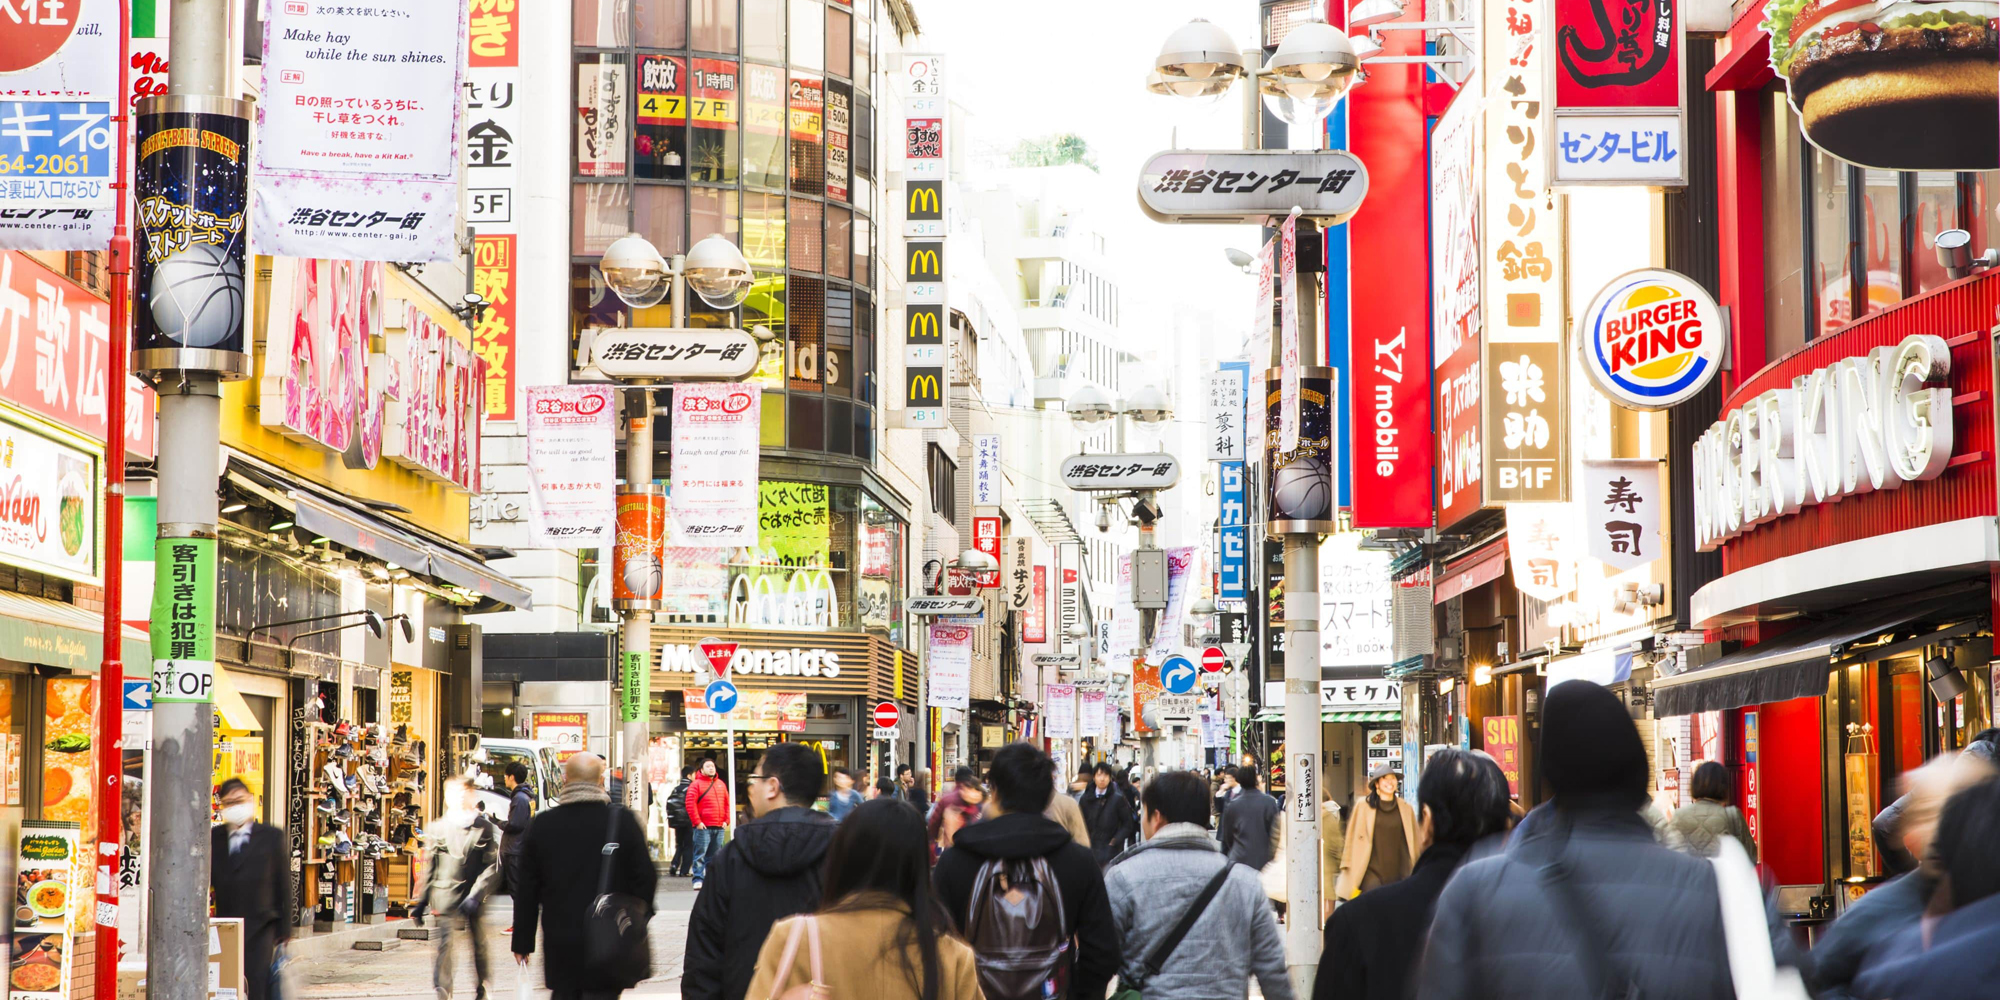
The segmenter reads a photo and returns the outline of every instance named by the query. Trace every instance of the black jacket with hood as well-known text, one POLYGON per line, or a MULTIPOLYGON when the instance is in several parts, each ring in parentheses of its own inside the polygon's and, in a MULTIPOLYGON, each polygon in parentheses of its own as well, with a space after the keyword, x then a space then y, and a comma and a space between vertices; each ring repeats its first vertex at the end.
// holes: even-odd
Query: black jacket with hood
POLYGON ((781 918, 817 910, 821 901, 823 861, 837 825, 830 817, 806 807, 783 807, 741 827, 709 868, 690 915, 681 992, 683 1000, 743 1000, 752 978, 759 953, 772 925, 781 918))
POLYGON ((962 829, 938 861, 932 877, 940 901, 955 926, 964 927, 979 870, 988 860, 1045 858, 1056 881, 1065 916, 1074 936, 1077 951, 1072 973, 1071 998, 1102 998, 1120 962, 1120 941, 1100 869, 1090 849, 1076 843, 1061 825, 1041 814, 1006 813, 962 829))

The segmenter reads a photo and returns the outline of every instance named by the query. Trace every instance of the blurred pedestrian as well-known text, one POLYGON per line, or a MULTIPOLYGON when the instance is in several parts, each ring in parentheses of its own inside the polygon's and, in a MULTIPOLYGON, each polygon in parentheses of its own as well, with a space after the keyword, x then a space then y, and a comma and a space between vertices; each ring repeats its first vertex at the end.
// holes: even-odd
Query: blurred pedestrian
POLYGON ((1091 846, 1089 831, 1085 822, 1081 808, 1075 798, 1065 792, 1053 795, 1045 814, 1064 828, 1078 844, 1087 848, 1091 846))
POLYGON ((1219 784, 1213 795, 1213 805, 1214 815, 1219 823, 1227 808, 1241 794, 1241 787, 1236 778, 1236 768, 1225 767, 1221 769, 1219 784))
POLYGON ((1704 761, 1695 768, 1690 786, 1691 802, 1677 809, 1666 823, 1667 843, 1676 849, 1698 857, 1713 858, 1718 853, 1720 837, 1734 837, 1753 861, 1757 858, 1757 848, 1744 817, 1738 808, 1730 804, 1732 797, 1732 781, 1727 768, 1715 761, 1704 761))
POLYGON ((1043 815, 1055 791, 1052 759, 1030 743, 1016 742, 997 751, 988 773, 997 815, 963 830, 938 861, 933 877, 939 899, 976 954, 984 1000, 1039 1000, 1047 996, 1101 999, 1118 964, 1118 939, 1100 871, 1089 850, 1075 843, 1061 826, 1043 815))
POLYGON ((1505 832, 1510 818, 1507 782, 1497 764, 1484 755, 1450 746, 1433 754, 1425 767, 1419 787, 1421 853, 1409 877, 1365 892, 1333 911, 1324 928, 1324 945, 1313 990, 1313 1000, 1405 1000, 1440 894, 1478 842, 1505 832))
POLYGON ((1077 774, 1070 782, 1068 786, 1069 793, 1072 798, 1079 799, 1092 785, 1095 772, 1095 765, 1085 761, 1079 767, 1077 774))
POLYGON ((214 915, 243 920, 244 972, 247 1000, 265 1000, 270 996, 272 975, 278 948, 291 937, 293 907, 293 881, 288 864, 289 850, 284 830, 255 820, 258 799, 241 778, 226 779, 218 789, 221 823, 211 828, 210 876, 214 915))
POLYGON ((1235 773, 1240 792, 1223 814, 1220 830, 1220 847, 1233 861, 1260 873, 1273 857, 1281 809, 1276 800, 1259 789, 1260 775, 1253 766, 1242 766, 1235 773))
POLYGON ((690 872, 695 890, 703 889, 706 871, 721 848, 729 823, 732 796, 726 780, 719 776, 716 761, 712 757, 703 759, 698 766, 697 773, 684 794, 688 815, 693 828, 690 872))
POLYGON ((981 807, 984 803, 985 791, 981 786, 976 772, 971 767, 961 766, 954 773, 953 784, 939 795, 929 811, 927 819, 928 832, 934 844, 949 846, 951 836, 965 825, 978 820, 981 807))
POLYGON ((516 881, 521 843, 536 807, 529 782, 529 772, 524 762, 516 760, 508 764, 504 774, 504 779, 510 800, 500 844, 500 882, 495 891, 511 894, 516 881))
POLYGON ((1855 980, 1854 996, 1895 1000, 1991 996, 2000 979, 2000 849, 2000 781, 1989 779, 1953 794, 1944 806, 1926 863, 1936 862, 1939 881, 1925 926, 1904 931, 1890 954, 1870 961, 1855 980))
POLYGON ((925 768, 918 768, 913 772, 911 785, 909 789, 909 802, 928 815, 932 798, 932 772, 925 768))
POLYGON ((913 793, 915 781, 914 768, 909 764, 900 764, 895 770, 895 782, 899 796, 905 801, 915 805, 915 797, 913 793))
POLYGON ((1105 885, 1121 942, 1120 989, 1141 991, 1146 1000, 1223 1000, 1247 997, 1250 978, 1256 977, 1264 1000, 1292 1000, 1283 938, 1256 871, 1230 862, 1209 833, 1210 802, 1207 783, 1190 772, 1170 771, 1154 776, 1141 792, 1146 839, 1123 854, 1105 874, 1105 885))
POLYGON ((822 792, 826 778, 819 753, 801 743, 778 743, 765 750, 748 780, 745 798, 756 818, 739 829, 708 870, 708 883, 693 905, 687 937, 681 993, 684 1000, 744 1000, 758 953, 773 924, 781 918, 814 911, 821 904, 822 864, 838 825, 828 816, 811 808, 822 792))
POLYGON ((1084 792, 1079 802, 1081 816, 1089 836, 1089 845, 1097 862, 1101 866, 1107 865, 1121 853, 1137 834, 1131 808, 1115 779, 1115 768, 1106 762, 1095 766, 1091 787, 1084 792))
POLYGON ((694 827, 688 807, 688 791, 694 779, 695 771, 691 769, 684 771, 679 781, 667 795, 665 806, 670 830, 674 839, 674 852, 669 864, 669 875, 673 877, 687 877, 692 874, 694 851, 694 827))
POLYGON ((1342 865, 1335 889, 1337 897, 1350 900, 1362 892, 1401 880, 1410 873, 1420 848, 1418 822, 1414 807, 1399 795, 1400 775, 1390 763, 1378 760, 1368 771, 1368 795, 1351 811, 1342 851, 1342 865))
POLYGON ((884 777, 877 780, 870 791, 870 800, 886 798, 904 802, 904 798, 893 779, 884 777))
POLYGON ((1322 853, 1320 869, 1320 887, 1323 925, 1333 910, 1338 897, 1336 888, 1342 863, 1344 845, 1345 811, 1334 799, 1330 785, 1321 781, 1320 841, 1322 853))
POLYGON ((483 1000, 490 977, 481 917, 485 900, 499 878, 500 830, 478 807, 477 789, 469 775, 455 775, 446 780, 442 789, 447 811, 427 829, 423 879, 417 895, 432 915, 441 934, 434 953, 434 984, 439 1000, 450 1000, 453 994, 455 967, 453 940, 463 938, 471 951, 475 974, 475 995, 483 1000))
POLYGON ((647 901, 650 918, 658 876, 648 852, 643 827, 629 809, 611 800, 604 785, 605 761, 591 753, 572 754, 563 764, 563 783, 554 806, 543 810, 532 819, 522 846, 511 948, 523 975, 536 946, 537 928, 541 930, 545 983, 555 1000, 610 1000, 635 985, 591 964, 587 937, 593 903, 605 885, 608 864, 608 891, 647 901))
POLYGON ((950 934, 950 926, 934 896, 930 879, 930 856, 925 818, 907 803, 888 796, 869 801, 850 812, 833 835, 826 856, 823 905, 811 916, 788 917, 776 923, 763 941, 747 996, 763 1000, 817 981, 830 996, 888 1000, 981 1000, 974 956, 967 944, 950 934), (820 940, 819 958, 814 958, 809 935, 815 931, 820 940))
POLYGON ((862 793, 855 788, 855 775, 846 768, 835 768, 831 776, 833 788, 828 795, 828 815, 838 823, 863 802, 862 793))
POLYGON ((1419 973, 1418 1000, 1465 1000, 1488 998, 1645 996, 1646 1000, 1709 1000, 1734 996, 1716 875, 1710 863, 1659 846, 1638 811, 1646 800, 1648 765, 1645 749, 1625 705, 1605 687, 1577 679, 1556 685, 1545 695, 1539 762, 1544 780, 1554 793, 1554 814, 1527 836, 1516 835, 1503 854, 1466 864, 1452 877, 1439 898, 1419 973))

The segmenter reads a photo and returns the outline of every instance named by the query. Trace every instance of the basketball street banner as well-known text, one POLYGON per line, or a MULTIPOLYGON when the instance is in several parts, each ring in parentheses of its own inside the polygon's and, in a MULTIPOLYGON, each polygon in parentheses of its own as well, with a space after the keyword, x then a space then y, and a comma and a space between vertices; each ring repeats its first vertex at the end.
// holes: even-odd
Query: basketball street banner
POLYGON ((244 338, 247 169, 249 130, 244 103, 216 98, 168 97, 143 100, 137 116, 136 225, 134 240, 137 258, 132 371, 211 370, 240 378, 251 371, 244 338))

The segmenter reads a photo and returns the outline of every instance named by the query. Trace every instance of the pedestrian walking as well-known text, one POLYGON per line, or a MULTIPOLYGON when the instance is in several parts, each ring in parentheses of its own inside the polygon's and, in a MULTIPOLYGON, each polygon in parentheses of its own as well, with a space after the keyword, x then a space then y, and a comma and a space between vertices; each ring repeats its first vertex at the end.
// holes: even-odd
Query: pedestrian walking
POLYGON ((1322 782, 1320 824, 1320 843, 1322 852, 1320 886, 1323 926, 1330 915, 1338 898, 1336 888, 1343 859, 1345 812, 1333 798, 1331 787, 1322 782))
POLYGON ((1716 761, 1704 761, 1694 769, 1690 787, 1692 801, 1676 810, 1665 824, 1667 845, 1694 856, 1713 859, 1718 853, 1720 839, 1725 836, 1734 837, 1753 861, 1757 858, 1757 848, 1743 814, 1731 803, 1732 784, 1728 769, 1716 761))
POLYGON ((619 993, 638 984, 591 962, 588 936, 594 900, 605 891, 647 901, 650 919, 658 876, 648 853, 644 832, 636 816, 611 799, 604 784, 605 764, 601 757, 585 752, 571 755, 563 764, 563 783, 554 806, 543 810, 532 819, 522 846, 511 949, 524 976, 540 930, 545 982, 556 1000, 615 1000, 619 993))
POLYGON ((998 814, 960 832, 952 848, 939 858, 933 878, 940 901, 977 956, 981 989, 986 1000, 1099 1000, 1118 966, 1118 939, 1101 873, 1089 849, 1075 843, 1061 826, 1043 815, 1055 791, 1053 760, 1031 743, 1017 742, 997 750, 988 772, 998 814))
POLYGON ((687 803, 687 793, 694 779, 694 771, 685 771, 680 780, 667 795, 665 807, 670 830, 674 839, 674 852, 669 863, 669 875, 673 877, 689 877, 692 873, 694 850, 694 827, 687 803))
POLYGON ((929 812, 927 826, 931 839, 940 849, 950 846, 953 836, 964 826, 978 821, 985 799, 985 790, 980 784, 976 773, 972 768, 961 766, 955 771, 953 787, 947 789, 939 796, 929 812))
POLYGON ((1211 803, 1207 782, 1187 771, 1170 771, 1155 776, 1141 791, 1146 839, 1123 854, 1105 874, 1106 890, 1121 943, 1120 991, 1137 990, 1148 1000, 1222 1000, 1247 997, 1249 980, 1254 976, 1265 1000, 1292 1000, 1283 938, 1256 871, 1233 863, 1224 855, 1209 830, 1211 803))
POLYGON ((696 775, 685 793, 686 806, 693 829, 690 872, 695 890, 702 889, 707 868, 720 850, 728 827, 731 804, 731 792, 725 780, 719 776, 715 760, 711 757, 700 761, 696 775))
POLYGON ((1450 879, 1438 901, 1419 975, 1417 1000, 1494 998, 1642 996, 1650 1000, 1712 1000, 1734 996, 1717 879, 1711 864, 1659 846, 1638 811, 1645 801, 1648 767, 1645 749, 1626 707, 1611 691, 1590 681, 1575 680, 1555 685, 1545 697, 1539 762, 1544 782, 1554 791, 1554 815, 1527 836, 1516 834, 1503 854, 1466 864, 1450 879))
POLYGON ((909 802, 928 815, 932 799, 932 773, 929 769, 919 768, 912 773, 912 783, 909 789, 909 802))
POLYGON ((828 815, 837 822, 841 821, 863 802, 863 794, 855 788, 856 781, 854 773, 844 768, 836 768, 832 773, 833 790, 828 794, 828 815))
POLYGON ((1324 944, 1313 989, 1312 1000, 1403 1000, 1408 997, 1417 961, 1430 927, 1436 903, 1449 880, 1479 842, 1505 833, 1510 818, 1508 785, 1496 762, 1482 754, 1449 746, 1433 754, 1423 772, 1419 790, 1423 849, 1409 877, 1365 892, 1333 911, 1324 928, 1324 944))
POLYGON ((1084 825, 1089 834, 1089 846, 1100 867, 1107 865, 1125 850, 1136 834, 1132 809, 1116 782, 1115 770, 1110 764, 1100 763, 1095 767, 1090 788, 1085 791, 1079 801, 1084 825))
POLYGON ((455 968, 454 941, 463 938, 471 952, 475 975, 475 996, 483 1000, 487 996, 486 985, 490 977, 481 917, 485 901, 498 879, 501 833, 491 819, 478 809, 477 789, 469 775, 448 777, 442 789, 447 811, 427 829, 423 882, 417 895, 431 914, 440 933, 434 956, 434 986, 439 1000, 449 1000, 453 996, 455 968))
POLYGON ((1260 872, 1272 859, 1280 813, 1280 809, 1275 799, 1259 789, 1259 773, 1253 766, 1242 766, 1235 771, 1240 792, 1224 812, 1219 833, 1221 849, 1236 863, 1260 872))
POLYGON ((1417 817, 1411 804, 1399 795, 1400 776, 1389 762, 1376 762, 1369 770, 1368 794, 1351 812, 1342 852, 1342 865, 1335 889, 1337 897, 1348 900, 1362 892, 1406 878, 1420 849, 1417 817))
POLYGON ((1213 813, 1218 825, 1227 808, 1240 795, 1241 787, 1236 778, 1236 768, 1224 766, 1221 770, 1218 786, 1213 796, 1213 813))
POLYGON ((289 852, 284 829, 255 821, 258 800, 243 780, 230 777, 218 789, 221 823, 212 828, 210 861, 213 910, 218 917, 243 919, 244 972, 247 1000, 264 1000, 271 995, 272 977, 278 949, 292 937, 293 883, 287 860, 289 852))
POLYGON ((826 855, 824 903, 813 915, 783 918, 773 926, 758 955, 748 994, 754 1000, 771 1000, 807 984, 818 983, 828 996, 889 1000, 982 1000, 973 952, 963 941, 953 936, 931 888, 929 843, 925 818, 910 805, 892 797, 873 800, 852 810, 834 833, 826 855))
POLYGON ((822 792, 826 778, 819 753, 801 743, 779 743, 765 750, 747 781, 745 799, 755 818, 741 827, 709 868, 707 884, 695 901, 690 916, 681 989, 684 1000, 745 1000, 760 949, 775 922, 782 918, 816 910, 822 901, 822 864, 838 825, 830 817, 811 808, 822 792))
POLYGON ((1069 796, 1080 800, 1081 796, 1092 787, 1096 765, 1086 762, 1080 765, 1077 775, 1071 781, 1068 786, 1069 796))
POLYGON ((1064 828, 1078 844, 1087 848, 1091 846, 1090 836, 1088 828, 1077 800, 1067 793, 1059 793, 1052 796, 1045 814, 1064 828))
POLYGON ((520 848, 535 808, 532 791, 528 783, 529 773, 525 763, 517 760, 509 763, 505 771, 504 779, 510 798, 507 816, 502 828, 500 848, 500 880, 494 891, 512 894, 517 883, 520 848))
POLYGON ((1950 796, 1943 809, 1926 863, 1935 862, 1943 890, 1934 894, 1926 926, 1905 929, 1887 955, 1870 961, 1855 979, 1854 996, 1895 1000, 1928 1000, 1932 998, 1990 996, 2000 979, 2000 852, 1993 846, 2000 843, 2000 782, 1990 778, 1950 796))

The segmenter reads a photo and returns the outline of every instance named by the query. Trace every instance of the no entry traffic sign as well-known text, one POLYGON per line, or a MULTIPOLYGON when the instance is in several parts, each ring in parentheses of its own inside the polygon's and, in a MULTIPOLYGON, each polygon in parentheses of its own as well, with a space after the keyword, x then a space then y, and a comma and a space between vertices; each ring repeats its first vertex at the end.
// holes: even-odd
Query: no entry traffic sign
POLYGON ((873 724, 879 729, 895 729, 900 721, 900 710, 896 703, 886 701, 875 704, 873 711, 873 724))
POLYGON ((1227 657, 1224 650, 1218 646, 1211 646, 1204 649, 1201 659, 1201 666, 1204 671, 1210 673, 1220 673, 1227 664, 1227 657))

